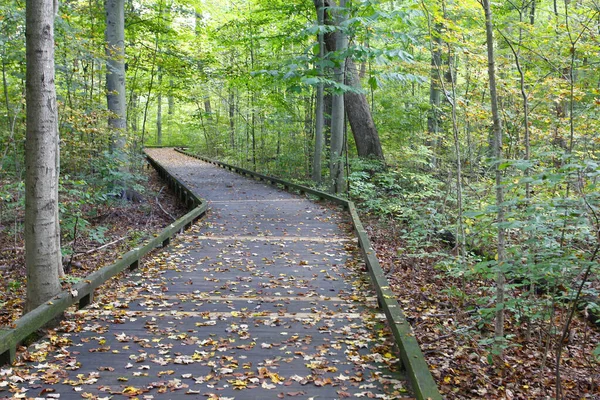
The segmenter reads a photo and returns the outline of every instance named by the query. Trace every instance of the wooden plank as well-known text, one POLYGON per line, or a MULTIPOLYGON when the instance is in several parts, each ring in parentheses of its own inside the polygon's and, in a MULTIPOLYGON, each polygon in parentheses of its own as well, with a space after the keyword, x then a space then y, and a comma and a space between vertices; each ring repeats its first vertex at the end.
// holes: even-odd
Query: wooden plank
POLYGON ((195 237, 199 240, 206 240, 219 241, 228 240, 239 241, 262 242, 306 242, 329 243, 333 242, 338 243, 356 242, 355 239, 336 237, 330 237, 326 238, 318 237, 288 236, 239 236, 235 235, 231 236, 205 235, 200 235, 195 237))

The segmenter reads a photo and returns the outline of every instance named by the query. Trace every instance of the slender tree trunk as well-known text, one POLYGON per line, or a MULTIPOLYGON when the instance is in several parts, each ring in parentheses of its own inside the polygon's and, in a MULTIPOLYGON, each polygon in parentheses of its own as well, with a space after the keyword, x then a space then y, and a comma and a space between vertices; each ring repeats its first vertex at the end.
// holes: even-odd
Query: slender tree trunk
MULTIPOLYGON (((250 105, 251 107, 251 127, 252 149, 252 158, 253 170, 256 171, 257 164, 256 155, 256 148, 255 125, 256 121, 255 90, 254 88, 249 88, 251 93, 250 105)), ((254 71, 255 57, 254 41, 252 21, 250 18, 249 22, 250 24, 249 28, 250 34, 250 63, 251 71, 254 71)))
POLYGON ((211 151, 215 149, 211 145, 211 139, 204 122, 204 114, 200 106, 201 105, 197 103, 198 112, 200 117, 201 125, 202 130, 205 138, 206 152, 207 154, 212 155, 213 155, 211 151))
POLYGON ((236 149, 235 148, 235 94, 233 88, 229 88, 229 110, 228 108, 229 116, 230 138, 230 145, 232 150, 236 149))
MULTIPOLYGON (((333 94, 332 115, 330 165, 330 174, 332 185, 332 193, 342 193, 345 187, 342 155, 344 142, 344 133, 345 117, 344 113, 345 97, 343 94, 333 94)), ((340 27, 336 34, 336 49, 340 52, 346 51, 347 43, 347 38, 346 33, 341 30, 346 18, 346 8, 345 10, 346 0, 340 0, 339 3, 340 10, 335 13, 335 20, 338 27, 340 27)), ((339 59, 334 69, 334 79, 340 84, 344 82, 344 76, 346 61, 343 57, 339 59)))
POLYGON ((329 93, 325 93, 324 98, 324 135, 325 149, 329 149, 331 142, 331 119, 333 103, 333 96, 329 93))
POLYGON ((483 0, 482 3, 484 10, 485 18, 488 64, 489 85, 491 106, 493 119, 493 135, 494 141, 493 151, 495 160, 496 190, 497 222, 497 262, 496 295, 496 305, 495 336, 497 341, 501 342, 504 336, 505 282, 505 276, 504 272, 506 260, 505 245, 506 247, 506 233, 503 225, 505 221, 504 198, 504 192, 502 184, 502 172, 500 168, 500 163, 502 156, 503 132, 502 122, 499 111, 496 79, 494 45, 492 13, 489 0, 483 0))
POLYGON ((209 121, 212 121, 213 119, 212 108, 211 104, 210 97, 205 97, 204 100, 204 106, 205 112, 209 121))
POLYGON ((131 119, 131 129, 135 134, 138 130, 138 113, 139 97, 136 92, 133 92, 131 98, 131 108, 132 112, 131 119))
MULTIPOLYGON (((323 142, 324 118, 324 84, 320 81, 317 86, 315 120, 315 130, 314 151, 312 167, 312 178, 314 182, 321 183, 322 177, 322 164, 323 142)), ((318 60, 319 64, 318 69, 320 78, 324 76, 324 65, 323 65, 325 54, 324 34, 320 31, 318 36, 319 48, 319 56, 318 60)), ((322 27, 324 24, 324 13, 325 13, 323 0, 317 0, 318 4, 316 4, 317 10, 317 24, 322 27)))
POLYGON ((147 119, 148 114, 148 110, 150 102, 155 76, 156 58, 158 50, 159 42, 159 37, 156 33, 155 41, 155 45, 152 62, 151 74, 150 79, 150 83, 148 88, 147 97, 142 120, 142 146, 144 145, 147 119))
POLYGON ((10 129, 11 123, 11 113, 9 96, 8 89, 8 85, 6 75, 6 63, 5 54, 3 54, 2 57, 2 78, 3 86, 4 100, 6 109, 7 121, 8 129, 10 129))
POLYGON ((168 115, 173 115, 174 111, 174 94, 173 96, 174 83, 173 79, 170 79, 169 83, 169 87, 168 106, 168 115))
POLYGON ((162 68, 160 65, 158 68, 158 78, 157 85, 158 83, 157 106, 157 118, 156 122, 157 130, 157 145, 162 146, 162 68))
POLYGON ((253 169, 255 172, 257 167, 256 146, 256 131, 255 133, 256 125, 256 121, 255 98, 254 91, 251 96, 251 108, 252 112, 251 117, 251 135, 252 155, 252 159, 253 169))
POLYGON ((125 134, 126 128, 126 103, 125 80, 125 54, 124 31, 124 0, 105 0, 106 14, 106 28, 105 32, 107 63, 106 84, 108 109, 111 113, 109 120, 109 127, 112 131, 113 137, 111 145, 112 150, 124 151, 126 140, 125 134))
POLYGON ((26 310, 31 311, 60 292, 59 274, 62 269, 62 259, 60 247, 60 233, 58 203, 59 157, 58 119, 55 86, 54 53, 54 18, 57 6, 54 0, 26 0, 26 28, 27 80, 26 84, 27 112, 26 151, 25 240, 27 276, 27 293, 26 310))
POLYGON ((437 166, 437 158, 435 154, 437 150, 437 146, 439 131, 439 121, 441 93, 440 87, 442 55, 441 45, 442 46, 441 34, 442 30, 442 24, 438 22, 433 23, 431 60, 430 83, 430 109, 427 121, 429 137, 427 143, 432 152, 431 165, 434 170, 437 166))

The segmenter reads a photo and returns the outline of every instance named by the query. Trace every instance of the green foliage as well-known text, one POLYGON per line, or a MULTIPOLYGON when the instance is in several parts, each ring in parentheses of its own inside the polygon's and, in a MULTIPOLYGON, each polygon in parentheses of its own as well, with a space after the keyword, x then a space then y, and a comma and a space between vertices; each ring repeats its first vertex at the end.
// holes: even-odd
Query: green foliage
POLYGON ((79 283, 82 279, 83 278, 73 276, 71 275, 66 275, 60 280, 65 283, 71 284, 71 285, 79 283))
POLYGON ((8 282, 8 289, 12 291, 18 291, 22 286, 23 285, 21 281, 17 280, 12 280, 8 282))
POLYGON ((133 154, 127 155, 116 151, 112 152, 106 151, 93 160, 91 164, 94 174, 90 180, 100 191, 95 200, 107 200, 110 195, 119 195, 123 189, 133 189, 137 191, 142 191, 145 189, 138 183, 142 176, 136 173, 130 168, 130 164, 136 164, 136 158, 141 158, 141 156, 137 156, 133 154))
POLYGON ((403 229, 402 234, 403 238, 407 240, 408 248, 404 251, 413 252, 420 248, 432 238, 439 229, 447 228, 447 216, 440 212, 440 202, 444 196, 444 184, 427 173, 406 169, 386 168, 381 162, 361 159, 353 159, 351 163, 351 172, 348 178, 350 185, 350 196, 365 211, 380 217, 402 222, 403 229))

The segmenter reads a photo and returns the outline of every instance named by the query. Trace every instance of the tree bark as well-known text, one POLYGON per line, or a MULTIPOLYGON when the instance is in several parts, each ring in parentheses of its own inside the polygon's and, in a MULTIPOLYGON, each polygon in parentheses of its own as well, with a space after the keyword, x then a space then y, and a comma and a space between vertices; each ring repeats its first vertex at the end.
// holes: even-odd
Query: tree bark
MULTIPOLYGON (((359 157, 369 157, 384 160, 384 156, 379 137, 365 93, 347 92, 344 95, 346 114, 351 127, 357 150, 359 157)), ((343 82, 347 85, 357 89, 361 91, 362 88, 357 67, 352 58, 347 58, 345 62, 345 78, 343 82)), ((329 33, 324 36, 327 51, 332 52, 338 50, 336 38, 337 34, 329 33)), ((327 10, 324 15, 325 24, 330 25, 334 24, 331 10, 327 10)), ((325 8, 337 7, 333 0, 324 0, 325 8)), ((318 11, 318 6, 322 0, 313 0, 318 11)))
POLYGON ((60 292, 59 272, 62 268, 58 203, 59 156, 58 119, 55 87, 54 52, 54 19, 56 8, 55 0, 26 0, 26 51, 27 57, 26 108, 27 112, 26 149, 25 241, 27 276, 27 290, 26 311, 32 310, 60 292))
MULTIPOLYGON (((312 167, 312 178, 314 182, 321 183, 322 177, 322 164, 324 120, 324 86, 322 82, 319 82, 317 88, 315 118, 315 132, 314 151, 312 167)), ((319 48, 319 64, 318 68, 320 77, 324 77, 324 70, 323 63, 325 55, 324 34, 320 32, 318 36, 319 48)), ((323 0, 315 0, 315 4, 317 8, 317 24, 320 26, 324 25, 324 13, 325 13, 323 0)))
POLYGON ((235 94, 234 89, 230 87, 229 90, 229 107, 228 111, 229 117, 230 139, 231 150, 235 150, 235 94))
POLYGON ((502 122, 499 111, 496 78, 492 13, 489 0, 483 0, 482 3, 485 15, 489 83, 490 97, 493 121, 493 152, 495 160, 496 199, 497 215, 497 260, 496 297, 496 305, 495 336, 497 341, 501 342, 504 336, 504 326, 505 278, 504 271, 506 260, 505 244, 506 240, 506 233, 503 225, 505 221, 504 198, 504 193, 502 183, 502 171, 500 168, 500 163, 502 156, 503 132, 502 122))
MULTIPOLYGON (((342 155, 344 142, 344 133, 345 119, 344 115, 345 99, 344 94, 333 94, 332 111, 331 141, 330 158, 330 177, 332 186, 331 190, 334 194, 343 192, 345 184, 344 177, 344 171, 342 159, 342 155)), ((334 79, 339 83, 343 83, 346 63, 346 59, 342 58, 336 64, 334 71, 334 79)), ((343 52, 347 46, 347 36, 342 30, 338 30, 335 35, 336 39, 336 43, 335 48, 343 52)), ((338 27, 341 27, 346 18, 345 11, 346 0, 340 0, 340 9, 335 14, 335 21, 338 27)))
POLYGON ((325 149, 330 148, 331 138, 331 119, 332 111, 333 97, 330 93, 324 92, 324 133, 325 149))
MULTIPOLYGON (((371 112, 366 95, 362 93, 348 91, 344 94, 346 114, 351 128, 359 157, 374 158, 384 160, 384 155, 379 136, 371 112)), ((359 90, 363 90, 360 82, 359 73, 355 63, 350 57, 346 61, 345 84, 359 90)))
POLYGON ((432 168, 436 169, 437 159, 436 154, 439 131, 440 113, 441 95, 440 78, 441 74, 442 52, 441 48, 442 44, 441 37, 442 27, 442 23, 435 23, 432 35, 432 49, 431 60, 430 83, 430 109, 427 122, 429 136, 427 143, 432 152, 431 164, 432 168))
POLYGON ((204 106, 205 112, 209 121, 212 121, 213 119, 212 108, 210 98, 208 96, 204 98, 204 106))
POLYGON ((124 0, 105 0, 106 16, 106 28, 105 32, 107 63, 106 83, 107 91, 107 101, 108 109, 111 113, 109 120, 109 129, 111 129, 113 138, 111 145, 111 150, 124 150, 126 141, 125 135, 126 127, 126 103, 125 80, 125 65, 124 61, 125 57, 124 30, 124 0))
POLYGON ((168 115, 173 115, 174 111, 174 106, 175 104, 173 90, 174 92, 174 80, 170 78, 169 85, 168 105, 168 115))
POLYGON ((158 83, 157 106, 157 118, 156 122, 157 130, 157 145, 162 145, 162 87, 162 67, 158 66, 158 83))

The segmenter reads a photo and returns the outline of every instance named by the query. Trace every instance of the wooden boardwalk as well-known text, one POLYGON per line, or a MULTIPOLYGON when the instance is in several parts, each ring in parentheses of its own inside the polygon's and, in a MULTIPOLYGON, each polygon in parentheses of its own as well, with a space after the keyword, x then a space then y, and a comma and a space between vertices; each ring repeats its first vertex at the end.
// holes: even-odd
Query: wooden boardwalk
POLYGON ((376 302, 359 259, 355 240, 344 217, 328 204, 318 204, 166 149, 152 149, 149 154, 200 196, 208 200, 211 212, 162 252, 144 261, 139 270, 107 285, 91 307, 70 314, 61 327, 47 339, 33 346, 20 364, 0 371, 0 398, 116 399, 121 398, 158 399, 277 399, 410 398, 384 317, 376 308, 376 302))

